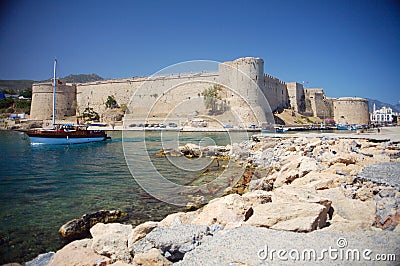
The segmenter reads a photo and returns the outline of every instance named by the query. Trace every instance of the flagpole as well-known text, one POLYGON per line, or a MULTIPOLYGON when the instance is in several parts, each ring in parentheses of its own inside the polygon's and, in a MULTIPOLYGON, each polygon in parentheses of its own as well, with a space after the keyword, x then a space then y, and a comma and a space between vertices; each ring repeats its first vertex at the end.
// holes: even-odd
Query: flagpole
POLYGON ((57 59, 55 59, 54 62, 54 68, 53 85, 53 118, 52 120, 53 128, 55 128, 56 120, 56 90, 57 86, 56 77, 56 69, 57 59))

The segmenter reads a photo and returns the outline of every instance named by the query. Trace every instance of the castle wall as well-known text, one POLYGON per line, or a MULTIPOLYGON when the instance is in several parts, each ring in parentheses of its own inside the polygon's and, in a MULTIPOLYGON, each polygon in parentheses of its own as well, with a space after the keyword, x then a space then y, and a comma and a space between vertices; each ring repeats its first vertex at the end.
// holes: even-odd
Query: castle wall
POLYGON ((286 82, 287 90, 288 95, 290 103, 290 107, 295 111, 299 113, 303 113, 306 111, 306 107, 304 90, 303 85, 296 82, 286 82))
POLYGON ((334 113, 334 119, 336 123, 343 124, 369 124, 368 105, 368 100, 362 98, 344 97, 342 98, 338 98, 333 101, 334 113))
MULTIPOLYGON (((36 83, 32 85, 32 101, 30 113, 31 114, 30 119, 35 120, 43 120, 52 119, 53 113, 53 84, 49 82, 47 83, 36 83)), ((77 104, 76 99, 76 85, 61 84, 63 85, 57 85, 56 96, 56 118, 61 119, 66 116, 71 116, 75 115, 76 107, 77 104)))
POLYGON ((130 118, 135 119, 147 118, 154 119, 159 119, 167 117, 175 117, 171 119, 185 120, 195 112, 201 112, 204 108, 204 104, 201 92, 217 83, 218 73, 202 73, 200 74, 193 74, 152 77, 145 81, 133 92, 131 101, 129 105, 130 118))
POLYGON ((326 96, 323 89, 321 88, 306 88, 308 89, 304 89, 305 93, 305 97, 306 109, 305 114, 312 116, 318 117, 322 119, 332 118, 333 116, 333 110, 332 101, 329 100, 326 96))
POLYGON ((107 100, 108 96, 114 96, 117 102, 120 106, 123 104, 128 104, 129 100, 133 93, 143 82, 144 78, 140 78, 136 79, 132 79, 110 80, 94 82, 77 84, 77 105, 78 103, 77 114, 81 115, 85 109, 85 108, 90 107, 96 112, 100 114, 104 113, 106 109, 105 103, 107 100))
POLYGON ((278 109, 289 108, 290 104, 287 87, 286 88, 286 83, 274 77, 267 74, 265 74, 264 77, 264 81, 261 87, 261 89, 264 94, 267 98, 272 111, 274 112, 278 109))
MULTIPOLYGON (((339 123, 368 123, 368 107, 365 99, 355 98, 349 98, 331 99, 326 97, 323 89, 305 89, 301 84, 294 82, 284 82, 276 78, 264 73, 264 60, 259 58, 247 57, 228 62, 220 63, 218 67, 218 72, 212 73, 180 74, 101 81, 71 85, 59 85, 57 89, 57 118, 67 116, 81 115, 86 108, 90 107, 100 114, 101 119, 105 116, 106 108, 105 103, 108 96, 114 96, 119 106, 126 105, 129 113, 124 117, 144 123, 143 119, 157 120, 168 117, 175 121, 186 121, 194 117, 208 114, 202 93, 205 89, 217 84, 222 85, 221 98, 218 102, 219 108, 225 115, 213 115, 223 123, 229 123, 241 120, 242 126, 253 124, 274 123, 272 112, 282 108, 291 108, 299 113, 322 118, 333 118, 339 123), (241 118, 239 120, 231 117, 241 118)), ((52 119, 52 83, 36 83, 32 85, 33 91, 31 110, 31 119, 39 120, 52 119)))

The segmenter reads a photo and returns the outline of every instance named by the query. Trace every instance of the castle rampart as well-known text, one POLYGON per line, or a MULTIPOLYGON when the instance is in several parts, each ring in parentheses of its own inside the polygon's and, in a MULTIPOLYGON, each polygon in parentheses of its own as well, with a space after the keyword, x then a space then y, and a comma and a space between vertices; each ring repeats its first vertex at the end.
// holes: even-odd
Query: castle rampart
MULTIPOLYGON (((207 114, 202 93, 205 89, 217 84, 222 85, 220 109, 232 111, 232 115, 240 117, 243 123, 254 124, 260 124, 273 121, 272 112, 285 108, 290 108, 299 113, 323 118, 334 118, 343 123, 368 123, 368 108, 365 100, 358 98, 348 98, 332 99, 327 97, 322 89, 308 89, 296 82, 285 82, 268 74, 264 74, 264 62, 262 58, 245 57, 229 62, 219 63, 217 72, 204 72, 192 74, 174 74, 163 76, 139 77, 74 84, 65 84, 57 86, 57 117, 61 118, 65 116, 81 115, 86 107, 91 107, 103 117, 106 112, 106 103, 108 96, 113 95, 120 106, 124 105, 128 106, 129 118, 138 120, 144 117, 156 120, 166 116, 182 121, 198 115, 207 114)), ((36 83, 32 85, 33 93, 31 111, 31 119, 52 119, 52 83, 36 83)), ((221 116, 217 118, 227 123, 232 123, 232 116, 221 116)))
POLYGON ((263 78, 264 80, 263 84, 260 86, 261 90, 263 93, 268 99, 269 104, 271 109, 273 112, 279 109, 289 108, 290 106, 290 102, 286 83, 280 80, 279 79, 267 74, 265 74, 263 78))

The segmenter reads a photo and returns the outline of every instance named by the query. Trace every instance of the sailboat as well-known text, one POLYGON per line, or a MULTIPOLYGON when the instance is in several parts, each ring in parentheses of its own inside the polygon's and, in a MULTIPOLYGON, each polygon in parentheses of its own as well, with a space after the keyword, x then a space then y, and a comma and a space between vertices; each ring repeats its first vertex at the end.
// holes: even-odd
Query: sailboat
POLYGON ((48 129, 41 128, 39 129, 33 129, 26 132, 30 140, 32 145, 39 144, 77 144, 93 142, 102 141, 109 139, 105 131, 101 130, 88 130, 87 126, 78 126, 71 124, 56 124, 56 88, 57 90, 56 71, 57 61, 55 58, 54 62, 53 93, 53 107, 52 128, 48 129))

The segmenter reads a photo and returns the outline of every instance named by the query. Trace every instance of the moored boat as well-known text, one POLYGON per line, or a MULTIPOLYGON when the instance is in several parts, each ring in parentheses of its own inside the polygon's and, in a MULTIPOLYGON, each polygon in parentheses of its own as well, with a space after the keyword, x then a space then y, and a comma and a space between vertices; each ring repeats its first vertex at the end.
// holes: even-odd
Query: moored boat
POLYGON ((76 144, 87 143, 92 142, 103 141, 109 138, 105 131, 99 130, 88 130, 86 126, 75 126, 70 124, 62 125, 55 125, 55 127, 50 129, 33 129, 26 132, 30 139, 31 144, 35 145, 40 144, 76 144))
POLYGON ((26 133, 29 137, 31 144, 76 144, 93 142, 102 141, 108 139, 106 132, 102 130, 88 130, 87 126, 77 126, 70 124, 56 124, 56 90, 57 86, 56 75, 56 70, 57 60, 54 61, 53 96, 53 107, 52 128, 48 129, 44 129, 44 128, 28 130, 26 133))
POLYGON ((349 127, 349 125, 339 124, 336 126, 337 130, 350 130, 349 127))

